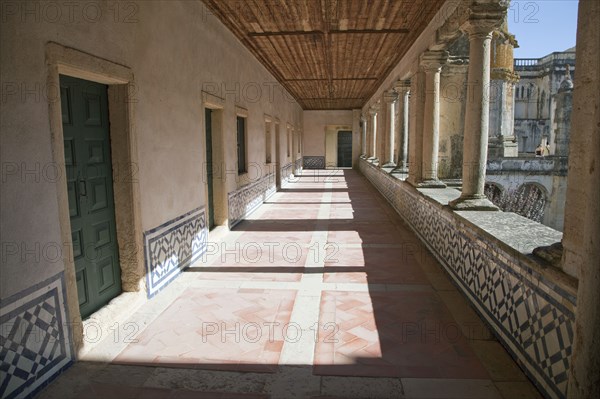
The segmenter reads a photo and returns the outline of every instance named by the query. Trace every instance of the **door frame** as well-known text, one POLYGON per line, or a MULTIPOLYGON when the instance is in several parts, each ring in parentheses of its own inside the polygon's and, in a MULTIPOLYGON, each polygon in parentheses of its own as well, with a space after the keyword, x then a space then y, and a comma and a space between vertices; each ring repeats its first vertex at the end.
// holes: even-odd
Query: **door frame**
MULTIPOLYGON (((325 163, 325 169, 336 169, 338 164, 337 157, 337 138, 339 131, 353 131, 352 126, 348 125, 325 125, 323 129, 323 143, 325 163), (328 163, 328 158, 327 154, 331 151, 331 149, 327 142, 328 142, 328 135, 335 134, 335 166, 332 165, 332 161, 328 163)), ((353 148, 354 146, 354 137, 353 139, 353 148)))
POLYGON ((353 131, 351 130, 338 130, 336 136, 337 134, 337 151, 336 164, 338 168, 352 168, 352 153, 354 142, 353 131), (340 149, 340 133, 349 133, 350 139, 351 139, 350 146, 350 166, 341 166, 340 163, 339 155, 340 149))
POLYGON ((73 251, 66 179, 61 179, 57 184, 57 197, 60 232, 64 248, 65 282, 67 321, 71 328, 74 350, 77 355, 88 350, 96 343, 93 339, 84 340, 84 332, 90 324, 94 323, 92 334, 104 334, 109 332, 108 328, 114 323, 115 312, 130 312, 139 301, 138 296, 145 296, 145 276, 143 250, 143 234, 141 219, 137 149, 137 136, 133 127, 134 106, 136 102, 134 77, 130 68, 54 42, 48 42, 45 47, 47 71, 48 106, 53 160, 66 177, 59 74, 108 85, 108 92, 111 150, 117 243, 118 242, 121 273, 122 294, 113 299, 112 303, 120 304, 110 311, 103 307, 84 322, 79 310, 73 251), (134 292, 139 295, 123 295, 127 292, 134 292))
POLYGON ((275 135, 275 159, 276 181, 276 190, 280 190, 282 186, 282 172, 281 170, 283 166, 281 163, 282 154, 281 151, 281 124, 279 119, 275 117, 274 121, 275 135))
POLYGON ((205 167, 202 174, 206 184, 206 194, 207 224, 209 232, 217 226, 215 217, 214 188, 214 164, 212 156, 214 147, 213 142, 213 126, 212 119, 214 110, 204 106, 204 146, 205 144, 204 153, 205 157, 204 162, 205 167), (208 122, 209 116, 210 114, 210 140, 208 140, 209 134, 209 126, 208 122), (209 175, 209 153, 210 155, 211 162, 209 175))
MULTIPOLYGON (((210 93, 201 91, 202 101, 201 111, 202 115, 202 130, 203 156, 205 162, 206 147, 206 128, 205 113, 207 108, 212 110, 212 145, 213 167, 213 201, 215 229, 227 224, 228 216, 228 208, 226 190, 226 165, 224 155, 223 128, 223 117, 225 104, 225 100, 210 93)), ((208 204, 208 180, 203 180, 203 187, 205 191, 205 203, 208 204)))

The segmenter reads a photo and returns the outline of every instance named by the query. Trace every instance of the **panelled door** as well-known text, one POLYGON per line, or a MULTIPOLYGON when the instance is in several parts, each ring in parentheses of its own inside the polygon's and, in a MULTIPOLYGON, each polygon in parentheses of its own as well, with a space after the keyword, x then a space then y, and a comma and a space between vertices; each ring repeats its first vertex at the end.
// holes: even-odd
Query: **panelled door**
POLYGON ((107 86, 100 84, 70 77, 60 76, 62 117, 64 137, 65 161, 67 176, 68 199, 78 295, 81 314, 84 319, 106 304, 121 292, 121 283, 114 207, 113 184, 109 127, 107 86))
POLYGON ((338 131, 338 146, 337 167, 352 167, 352 131, 338 131))
POLYGON ((207 181, 208 203, 208 212, 209 230, 213 229, 215 225, 214 212, 214 198, 213 175, 213 167, 212 144, 212 110, 208 108, 205 109, 206 145, 206 175, 207 181))

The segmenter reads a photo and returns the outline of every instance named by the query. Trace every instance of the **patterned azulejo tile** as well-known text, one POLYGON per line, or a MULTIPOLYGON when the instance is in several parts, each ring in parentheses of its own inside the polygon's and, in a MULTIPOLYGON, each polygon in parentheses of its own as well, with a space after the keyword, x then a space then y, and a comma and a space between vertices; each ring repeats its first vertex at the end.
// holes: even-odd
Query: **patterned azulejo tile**
POLYGON ((0 307, 0 398, 16 398, 29 396, 43 387, 62 371, 71 365, 73 358, 69 325, 66 313, 63 272, 47 280, 2 301, 0 307))
POLYGON ((401 183, 362 160, 360 164, 361 171, 395 208, 432 251, 436 257, 475 306, 484 319, 488 322, 504 345, 523 366, 540 388, 550 397, 566 397, 567 377, 573 342, 574 313, 562 304, 563 299, 575 305, 574 299, 557 291, 552 297, 539 286, 544 282, 534 281, 531 276, 524 274, 520 271, 520 260, 498 249, 496 245, 469 227, 452 222, 440 207, 434 205, 420 196, 405 189, 401 183))
POLYGON ((208 233, 205 208, 201 207, 189 212, 162 225, 144 233, 144 243, 147 290, 148 298, 152 297, 176 277, 181 271, 189 266, 206 251, 208 233))

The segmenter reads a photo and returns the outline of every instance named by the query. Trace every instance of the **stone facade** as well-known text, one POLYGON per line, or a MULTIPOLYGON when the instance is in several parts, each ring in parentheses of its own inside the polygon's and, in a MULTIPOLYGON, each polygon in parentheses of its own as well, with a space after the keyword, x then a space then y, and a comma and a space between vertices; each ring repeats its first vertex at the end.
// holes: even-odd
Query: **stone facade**
POLYGON ((564 208, 567 186, 568 159, 561 157, 551 156, 542 158, 524 157, 495 159, 489 160, 487 164, 486 179, 488 190, 492 190, 492 185, 498 189, 498 194, 490 199, 503 210, 515 212, 559 231, 563 231, 564 219, 564 208), (526 187, 538 186, 539 190, 527 190, 526 187))
POLYGON ((515 59, 515 72, 519 74, 520 79, 515 89, 515 135, 518 141, 519 153, 533 153, 544 139, 550 147, 550 154, 554 154, 556 147, 554 127, 557 111, 557 95, 561 86, 567 75, 567 69, 570 68, 571 75, 575 79, 575 48, 562 52, 555 52, 539 59, 515 59))

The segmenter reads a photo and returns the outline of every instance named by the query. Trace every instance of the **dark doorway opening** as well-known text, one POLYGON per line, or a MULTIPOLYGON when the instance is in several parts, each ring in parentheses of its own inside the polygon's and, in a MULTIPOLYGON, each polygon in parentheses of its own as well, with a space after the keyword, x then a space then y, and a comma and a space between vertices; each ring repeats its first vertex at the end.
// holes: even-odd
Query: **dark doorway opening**
POLYGON ((352 131, 339 131, 337 141, 337 167, 352 167, 352 131))

